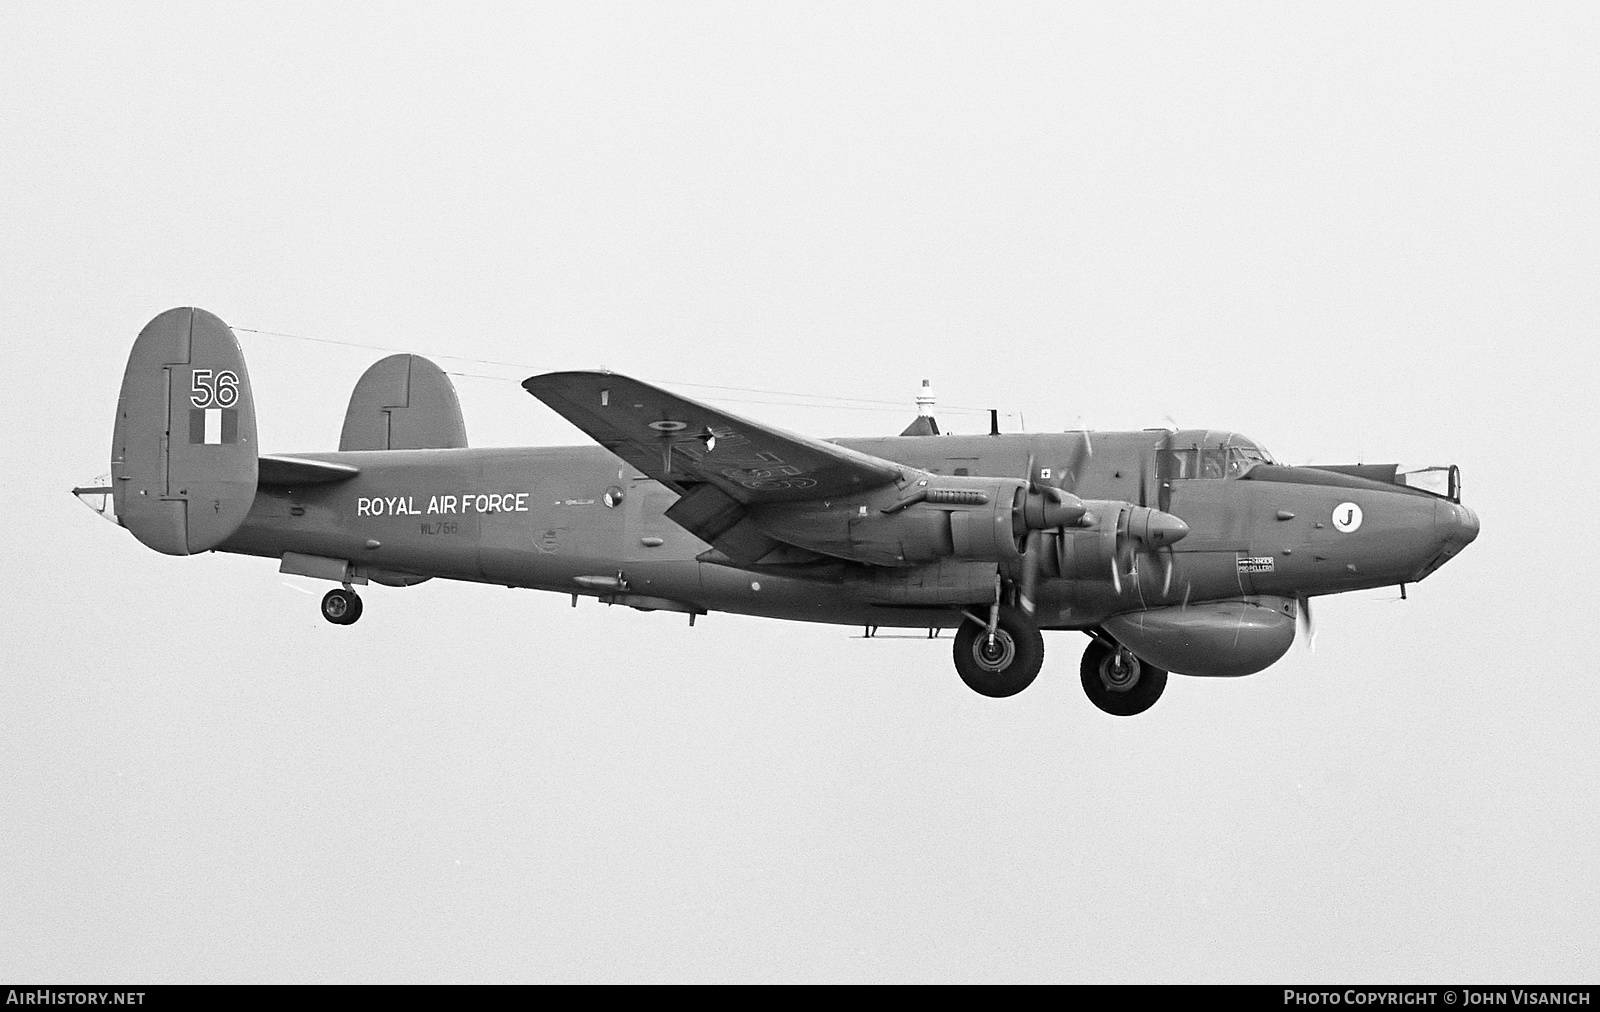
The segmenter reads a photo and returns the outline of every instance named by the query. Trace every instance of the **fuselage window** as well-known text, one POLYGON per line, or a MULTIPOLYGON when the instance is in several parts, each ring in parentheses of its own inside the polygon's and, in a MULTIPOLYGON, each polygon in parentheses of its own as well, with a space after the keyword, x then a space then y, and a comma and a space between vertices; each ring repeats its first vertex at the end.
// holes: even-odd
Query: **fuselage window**
POLYGON ((1191 449, 1185 450, 1164 450, 1159 452, 1157 459, 1158 478, 1165 480, 1191 478, 1196 476, 1196 464, 1198 451, 1191 449))

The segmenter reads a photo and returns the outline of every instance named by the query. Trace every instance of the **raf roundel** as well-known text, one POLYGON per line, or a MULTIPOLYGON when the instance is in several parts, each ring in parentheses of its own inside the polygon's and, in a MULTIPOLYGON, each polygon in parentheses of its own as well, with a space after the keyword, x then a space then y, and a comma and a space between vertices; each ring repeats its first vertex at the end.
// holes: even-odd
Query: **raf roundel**
POLYGON ((1360 506, 1351 502, 1345 502, 1338 505, 1334 510, 1332 516, 1332 521, 1336 529, 1341 532, 1348 533, 1353 532, 1359 528, 1363 519, 1363 514, 1360 506))

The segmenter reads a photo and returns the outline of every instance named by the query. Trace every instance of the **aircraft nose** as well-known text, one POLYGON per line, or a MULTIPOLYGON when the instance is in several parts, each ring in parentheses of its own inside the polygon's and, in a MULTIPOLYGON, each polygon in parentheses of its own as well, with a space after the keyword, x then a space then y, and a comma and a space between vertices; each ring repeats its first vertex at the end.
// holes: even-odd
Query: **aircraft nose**
POLYGON ((1457 555, 1476 538, 1479 532, 1479 522, 1475 513, 1469 508, 1442 500, 1436 503, 1434 519, 1433 537, 1437 552, 1428 564, 1414 576, 1412 580, 1420 580, 1433 572, 1457 555))
POLYGON ((1479 521, 1474 511, 1467 507, 1457 504, 1448 504, 1435 519, 1446 542, 1461 548, 1471 543, 1478 537, 1480 529, 1479 521))

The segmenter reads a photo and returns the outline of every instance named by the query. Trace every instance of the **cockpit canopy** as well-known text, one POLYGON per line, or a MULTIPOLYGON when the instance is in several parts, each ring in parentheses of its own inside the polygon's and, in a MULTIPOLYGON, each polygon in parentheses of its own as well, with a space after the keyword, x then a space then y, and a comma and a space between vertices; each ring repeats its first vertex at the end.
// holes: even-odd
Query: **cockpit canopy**
MULTIPOLYGON (((1302 478, 1277 477, 1279 462, 1262 446, 1242 434, 1210 430, 1181 430, 1168 433, 1161 439, 1156 458, 1157 478, 1163 481, 1175 479, 1229 479, 1242 477, 1258 465, 1272 465, 1274 469, 1256 476, 1274 480, 1307 480, 1302 478)), ((1453 465, 1418 467, 1389 464, 1358 464, 1354 465, 1308 465, 1309 470, 1332 472, 1370 481, 1400 486, 1460 503, 1460 470, 1453 465)), ((1304 476, 1304 471, 1284 469, 1304 476)))
POLYGON ((1159 479, 1224 478, 1237 478, 1257 464, 1277 464, 1276 460, 1265 448, 1239 433, 1204 430, 1181 430, 1170 434, 1157 454, 1157 475, 1159 479))

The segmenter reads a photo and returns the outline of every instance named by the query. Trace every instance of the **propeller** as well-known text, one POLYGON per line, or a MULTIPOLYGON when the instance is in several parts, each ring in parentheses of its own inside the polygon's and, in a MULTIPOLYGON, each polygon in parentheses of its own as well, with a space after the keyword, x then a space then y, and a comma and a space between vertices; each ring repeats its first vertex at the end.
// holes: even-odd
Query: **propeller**
POLYGON ((1173 545, 1189 533, 1189 527, 1181 518, 1158 509, 1144 506, 1124 506, 1118 518, 1117 543, 1112 560, 1112 584, 1117 594, 1121 595, 1123 570, 1137 583, 1140 554, 1163 558, 1163 597, 1170 592, 1173 567, 1173 545))
POLYGON ((1301 594, 1296 597, 1299 624, 1308 650, 1315 653, 1315 631, 1310 604, 1310 599, 1307 595, 1301 594))
MULTIPOLYGON (((1165 496, 1160 496, 1159 509, 1152 506, 1148 482, 1157 470, 1152 465, 1151 450, 1170 450, 1172 434, 1169 430, 1156 445, 1146 445, 1140 452, 1138 471, 1138 487, 1136 505, 1166 519, 1160 520, 1154 537, 1148 536, 1148 520, 1138 513, 1129 516, 1129 536, 1143 544, 1150 553, 1163 555, 1163 598, 1169 593, 1174 565, 1171 545, 1188 533, 1186 525, 1166 512, 1165 496)), ((1113 586, 1120 596, 1123 570, 1137 583, 1138 557, 1132 544, 1122 537, 1123 531, 1119 530, 1119 539, 1112 565, 1113 586)))
POLYGON ((1164 555, 1163 597, 1170 592, 1173 566, 1172 546, 1190 532, 1187 524, 1177 516, 1149 506, 1120 503, 1097 505, 1098 520, 1081 498, 1038 476, 1033 454, 1029 454, 1027 484, 1013 527, 1022 538, 1022 563, 1018 587, 1020 607, 1030 615, 1036 610, 1037 587, 1048 555, 1047 539, 1054 538, 1058 554, 1058 565, 1063 566, 1068 530, 1100 523, 1115 524, 1116 545, 1111 557, 1111 580, 1117 594, 1122 594, 1124 571, 1137 580, 1140 555, 1164 555))
POLYGON ((1065 527, 1079 525, 1088 513, 1087 506, 1075 495, 1061 488, 1056 480, 1048 481, 1038 476, 1034 454, 1029 453, 1026 477, 1027 485, 1021 508, 1021 526, 1025 531, 1022 549, 1022 571, 1018 589, 1020 605, 1027 614, 1034 614, 1037 583, 1046 557, 1045 538, 1052 535, 1058 539, 1065 538, 1065 527))
MULTIPOLYGON (((1188 525, 1180 518, 1148 504, 1148 451, 1141 462, 1137 504, 1108 503, 1095 511, 1105 515, 1098 519, 1083 500, 1059 486, 1060 479, 1049 480, 1039 477, 1034 453, 1027 458, 1026 488, 1013 518, 1014 529, 1021 538, 1022 565, 1018 584, 1019 603, 1027 614, 1035 613, 1037 589, 1047 556, 1049 539, 1055 539, 1059 565, 1063 567, 1068 529, 1091 526, 1101 522, 1115 524, 1116 545, 1111 560, 1111 580, 1116 593, 1121 596, 1124 573, 1137 581, 1139 560, 1142 555, 1161 556, 1163 567, 1163 597, 1170 593, 1174 564, 1173 545, 1189 533, 1188 525)), ((1171 443, 1168 433, 1161 446, 1171 443)))

